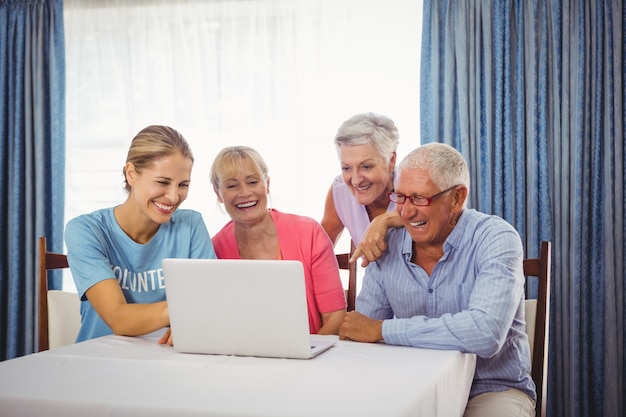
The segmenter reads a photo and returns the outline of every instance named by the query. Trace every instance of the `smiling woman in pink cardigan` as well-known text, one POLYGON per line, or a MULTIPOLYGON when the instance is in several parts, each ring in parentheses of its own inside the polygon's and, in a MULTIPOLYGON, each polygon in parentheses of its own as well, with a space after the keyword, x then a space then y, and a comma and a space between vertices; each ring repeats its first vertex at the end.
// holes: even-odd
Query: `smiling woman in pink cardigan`
POLYGON ((219 202, 223 204, 231 219, 212 239, 217 257, 223 259, 280 259, 301 261, 304 267, 310 330, 311 333, 328 334, 337 334, 346 312, 346 304, 338 267, 331 240, 318 222, 311 218, 282 212, 268 208, 269 179, 267 166, 258 152, 252 148, 243 146, 236 146, 223 149, 217 156, 211 168, 211 181, 219 202))

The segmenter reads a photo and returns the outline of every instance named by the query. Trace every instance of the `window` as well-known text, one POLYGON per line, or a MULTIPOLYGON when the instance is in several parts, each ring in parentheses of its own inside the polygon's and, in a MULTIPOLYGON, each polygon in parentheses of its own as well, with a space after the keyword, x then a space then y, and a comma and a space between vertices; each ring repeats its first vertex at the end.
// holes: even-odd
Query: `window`
MULTIPOLYGON (((422 3, 409 0, 346 0, 114 1, 64 0, 67 85, 66 221, 80 214, 121 203, 124 199, 122 170, 131 138, 148 124, 167 124, 179 130, 191 145, 196 160, 189 197, 182 206, 201 211, 210 233, 214 235, 229 218, 219 206, 207 177, 213 157, 225 146, 239 144, 252 146, 261 152, 270 169, 272 207, 321 220, 325 197, 333 178, 341 172, 332 140, 340 124, 355 113, 370 111, 386 114, 395 121, 401 134, 399 157, 419 144, 419 65, 422 3)), ((349 245, 346 231, 338 251, 349 245)), ((64 281, 64 286, 73 287, 72 279, 64 281)))

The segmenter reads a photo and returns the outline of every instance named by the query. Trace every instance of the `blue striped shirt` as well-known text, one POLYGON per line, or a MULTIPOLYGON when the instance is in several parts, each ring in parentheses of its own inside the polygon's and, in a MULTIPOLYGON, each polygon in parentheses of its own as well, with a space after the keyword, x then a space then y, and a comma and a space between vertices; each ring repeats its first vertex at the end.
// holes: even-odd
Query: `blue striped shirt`
POLYGON ((434 268, 430 277, 421 267, 411 262, 413 240, 405 228, 391 229, 388 234, 388 248, 382 258, 367 267, 356 305, 358 311, 374 319, 383 319, 382 335, 386 343, 424 348, 457 350, 477 354, 477 362, 470 397, 486 392, 505 390, 512 387, 522 390, 535 399, 535 387, 530 375, 530 346, 525 332, 524 303, 523 247, 517 231, 501 218, 484 214, 472 209, 465 209, 457 224, 444 243, 443 255, 434 268))

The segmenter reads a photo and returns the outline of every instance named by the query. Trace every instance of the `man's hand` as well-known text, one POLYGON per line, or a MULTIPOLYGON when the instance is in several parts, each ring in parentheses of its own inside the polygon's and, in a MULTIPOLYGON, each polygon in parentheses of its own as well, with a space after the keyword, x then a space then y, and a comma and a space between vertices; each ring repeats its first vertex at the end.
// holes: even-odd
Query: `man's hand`
POLYGON ((373 343, 383 340, 382 331, 382 320, 374 320, 356 311, 351 311, 346 314, 343 324, 339 331, 339 337, 343 340, 350 340, 373 343))
POLYGON ((171 328, 170 330, 169 326, 164 334, 158 341, 159 344, 166 344, 170 346, 173 346, 173 339, 171 333, 171 328))

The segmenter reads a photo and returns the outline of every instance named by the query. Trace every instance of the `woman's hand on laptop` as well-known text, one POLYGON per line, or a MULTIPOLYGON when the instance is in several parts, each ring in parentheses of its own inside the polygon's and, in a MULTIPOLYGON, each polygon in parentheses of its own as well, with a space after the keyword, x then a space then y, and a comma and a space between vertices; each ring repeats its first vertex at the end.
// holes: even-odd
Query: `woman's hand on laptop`
POLYGON ((171 329, 168 327, 166 331, 163 335, 158 341, 159 344, 166 344, 170 346, 173 346, 173 339, 171 333, 171 329))

